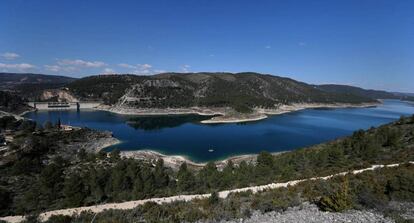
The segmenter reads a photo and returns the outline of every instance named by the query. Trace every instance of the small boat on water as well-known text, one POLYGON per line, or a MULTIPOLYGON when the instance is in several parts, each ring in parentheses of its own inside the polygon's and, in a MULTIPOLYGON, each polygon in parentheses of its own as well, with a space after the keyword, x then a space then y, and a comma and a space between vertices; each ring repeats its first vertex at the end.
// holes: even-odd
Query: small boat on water
POLYGON ((210 149, 207 151, 211 152, 214 152, 214 149, 210 149))

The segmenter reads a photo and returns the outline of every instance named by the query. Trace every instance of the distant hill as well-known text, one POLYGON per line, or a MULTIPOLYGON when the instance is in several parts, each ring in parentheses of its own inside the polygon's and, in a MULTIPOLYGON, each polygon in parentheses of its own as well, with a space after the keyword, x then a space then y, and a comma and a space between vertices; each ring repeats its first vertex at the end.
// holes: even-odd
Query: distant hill
POLYGON ((410 101, 414 101, 414 93, 397 92, 396 92, 391 92, 395 95, 399 97, 400 97, 401 100, 410 101))
POLYGON ((351 103, 374 102, 372 98, 358 95, 327 91, 311 85, 291 79, 277 76, 248 72, 244 73, 167 73, 151 76, 121 75, 103 75, 87 77, 74 81, 67 85, 72 92, 79 98, 84 98, 90 100, 97 99, 104 100, 106 104, 136 108, 162 108, 199 106, 214 107, 232 107, 238 111, 248 111, 255 107, 272 108, 279 104, 302 103, 351 103))
POLYGON ((0 91, 0 114, 1 112, 1 111, 9 113, 18 114, 32 109, 25 103, 24 103, 23 99, 19 96, 10 92, 2 91, 0 91))
POLYGON ((0 82, 2 83, 1 87, 4 88, 12 88, 12 87, 24 84, 64 84, 69 83, 75 80, 75 78, 63 76, 47 75, 43 74, 23 73, 0 73, 0 82))
POLYGON ((131 108, 178 108, 198 106, 211 107, 232 107, 238 111, 243 112, 250 111, 253 107, 272 108, 280 104, 303 103, 353 103, 374 102, 378 99, 397 99, 412 100, 411 95, 374 90, 369 90, 352 86, 331 84, 321 85, 311 85, 288 78, 251 72, 237 73, 202 73, 166 73, 150 76, 141 76, 129 74, 98 75, 78 79, 69 77, 27 73, 0 73, 0 90, 4 90, 16 92, 22 97, 28 100, 40 100, 45 90, 56 89, 66 87, 70 89, 70 93, 82 100, 97 100, 104 101, 107 105, 131 108))
POLYGON ((47 75, 43 74, 23 73, 0 73, 0 90, 4 90, 18 92, 20 96, 26 98, 33 99, 37 97, 41 94, 43 90, 48 89, 54 89, 62 87, 75 80, 75 78, 63 76, 47 75))
POLYGON ((398 99, 399 97, 393 93, 385 91, 377 90, 369 90, 357 87, 346 85, 329 84, 326 84, 322 85, 315 85, 315 87, 323 91, 333 93, 340 93, 350 95, 352 95, 374 99, 398 99))

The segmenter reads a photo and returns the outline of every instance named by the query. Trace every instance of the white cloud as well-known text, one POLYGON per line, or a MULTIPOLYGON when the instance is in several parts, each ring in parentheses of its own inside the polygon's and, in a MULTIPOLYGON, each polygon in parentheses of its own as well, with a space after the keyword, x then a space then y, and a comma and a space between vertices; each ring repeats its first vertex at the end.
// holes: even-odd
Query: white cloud
POLYGON ((148 69, 152 68, 152 65, 148 64, 138 64, 138 66, 142 69, 148 69))
POLYGON ((9 60, 13 60, 19 58, 20 56, 19 54, 11 52, 7 52, 2 54, 1 53, 1 57, 3 57, 5 59, 9 60))
POLYGON ((144 70, 152 68, 152 65, 148 64, 139 64, 133 65, 124 63, 121 63, 117 65, 124 68, 132 69, 143 70, 144 70))
POLYGON ((35 66, 31 64, 26 63, 14 64, 8 64, 0 63, 0 69, 7 70, 9 69, 14 70, 22 71, 35 68, 35 66))
POLYGON ((304 42, 299 42, 298 45, 301 46, 306 46, 306 43, 304 42))
POLYGON ((63 71, 64 72, 71 72, 78 71, 79 69, 78 67, 72 66, 68 66, 52 65, 44 65, 45 70, 55 72, 63 71))
POLYGON ((192 67, 189 65, 183 65, 181 68, 182 72, 187 73, 190 71, 188 70, 192 67))
POLYGON ((270 49, 271 47, 272 46, 269 45, 265 46, 265 49, 270 49))
POLYGON ((121 63, 117 65, 124 68, 132 69, 137 68, 133 65, 132 65, 124 63, 121 63))
POLYGON ((106 68, 103 70, 103 74, 114 74, 115 72, 116 71, 110 68, 106 68))
POLYGON ((57 72, 61 70, 62 68, 60 66, 56 65, 44 65, 44 68, 49 71, 57 72))
POLYGON ((57 63, 62 66, 72 65, 73 66, 83 67, 94 68, 98 68, 102 67, 107 66, 107 64, 103 62, 99 61, 87 61, 79 59, 72 60, 68 59, 64 59, 62 60, 58 60, 58 62, 57 63))
POLYGON ((151 75, 157 72, 155 71, 157 70, 152 70, 153 66, 149 64, 138 64, 134 65, 125 63, 121 63, 117 65, 123 68, 130 69, 132 70, 128 71, 132 73, 132 74, 143 75, 151 75))

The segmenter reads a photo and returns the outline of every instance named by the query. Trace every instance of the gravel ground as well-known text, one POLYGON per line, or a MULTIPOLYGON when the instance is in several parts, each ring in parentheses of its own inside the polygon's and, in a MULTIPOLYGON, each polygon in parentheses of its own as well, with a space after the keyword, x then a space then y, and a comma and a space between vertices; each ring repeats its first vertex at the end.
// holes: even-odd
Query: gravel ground
POLYGON ((353 210, 342 213, 323 212, 318 209, 316 205, 307 203, 305 203, 300 206, 294 207, 287 210, 283 212, 269 212, 263 214, 257 211, 253 212, 251 217, 247 219, 239 219, 231 221, 221 221, 221 223, 269 223, 273 222, 288 223, 328 223, 335 222, 364 223, 388 223, 395 222, 391 219, 387 218, 380 214, 368 211, 361 211, 353 210))
POLYGON ((389 209, 399 212, 401 217, 407 220, 411 220, 414 221, 414 202, 390 202, 389 209))

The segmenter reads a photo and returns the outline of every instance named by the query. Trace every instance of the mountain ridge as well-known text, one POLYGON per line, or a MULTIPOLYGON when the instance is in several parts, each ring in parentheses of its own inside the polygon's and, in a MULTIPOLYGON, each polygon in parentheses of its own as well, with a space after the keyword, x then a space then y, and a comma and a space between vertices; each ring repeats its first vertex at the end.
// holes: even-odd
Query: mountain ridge
MULTIPOLYGON (((208 72, 186 73, 167 72, 153 75, 145 76, 126 74, 93 75, 77 79, 63 76, 23 73, 0 73, 0 81, 7 83, 1 87, 6 90, 17 91, 24 99, 35 101, 44 99, 45 92, 50 94, 50 89, 58 96, 60 90, 80 100, 90 100, 103 101, 106 107, 119 110, 126 109, 166 109, 211 108, 230 108, 236 113, 251 113, 258 109, 277 109, 283 105, 306 104, 351 104, 376 103, 378 99, 403 99, 410 100, 409 96, 378 90, 365 89, 353 86, 337 84, 324 84, 320 85, 310 84, 285 77, 268 74, 262 74, 254 72, 242 72, 238 73, 222 72, 208 72)), ((58 98, 54 97, 50 100, 68 100, 68 98, 58 98)))

